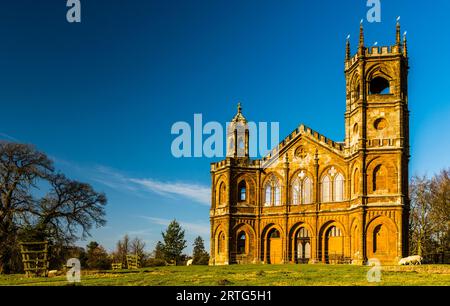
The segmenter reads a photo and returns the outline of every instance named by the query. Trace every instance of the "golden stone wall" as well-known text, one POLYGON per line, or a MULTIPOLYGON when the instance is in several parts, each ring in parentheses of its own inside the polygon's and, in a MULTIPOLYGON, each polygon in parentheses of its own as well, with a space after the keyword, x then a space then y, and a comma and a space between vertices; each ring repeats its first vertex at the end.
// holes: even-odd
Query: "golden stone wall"
MULTIPOLYGON (((346 87, 345 138, 344 142, 335 142, 303 125, 299 126, 292 134, 285 138, 271 154, 260 160, 251 160, 248 156, 249 133, 245 133, 245 156, 238 155, 236 147, 231 146, 224 161, 211 164, 212 190, 210 217, 211 223, 211 265, 259 263, 354 263, 361 264, 372 258, 377 258, 383 263, 393 263, 408 253, 408 227, 409 210, 408 187, 409 137, 407 87, 408 62, 406 40, 399 42, 398 25, 396 45, 389 47, 364 48, 362 29, 361 39, 356 56, 350 57, 348 43, 345 65, 346 87)), ((247 123, 239 105, 238 114, 233 118, 233 123, 247 123)), ((238 143, 233 139, 237 134, 232 131, 228 133, 229 143, 238 143)))

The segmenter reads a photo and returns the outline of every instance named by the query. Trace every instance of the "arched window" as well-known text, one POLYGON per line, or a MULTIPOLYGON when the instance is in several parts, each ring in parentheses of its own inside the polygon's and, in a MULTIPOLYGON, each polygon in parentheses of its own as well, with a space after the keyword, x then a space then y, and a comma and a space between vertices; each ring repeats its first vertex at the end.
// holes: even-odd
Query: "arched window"
POLYGON ((302 204, 311 204, 312 202, 312 195, 311 197, 312 191, 312 180, 308 177, 307 177, 303 180, 302 197, 302 204))
POLYGON ((271 204, 271 199, 272 189, 270 184, 267 184, 265 188, 265 206, 270 206, 271 204))
POLYGON ((334 193, 334 201, 341 202, 339 201, 343 201, 344 183, 344 179, 343 175, 339 173, 339 174, 335 176, 334 183, 334 189, 333 187, 334 193))
POLYGON ((298 205, 302 202, 300 202, 301 192, 301 180, 297 177, 294 181, 292 185, 292 204, 294 205, 298 205))
POLYGON ((265 192, 265 206, 277 206, 281 205, 281 189, 280 184, 278 180, 275 176, 272 176, 267 182, 264 188, 265 192))
POLYGON ((226 202, 226 187, 224 182, 223 181, 220 185, 219 190, 219 204, 225 204, 226 202))
POLYGON ((242 180, 238 185, 238 198, 240 202, 246 201, 247 194, 246 193, 246 184, 245 180, 242 180))
POLYGON ((330 202, 331 200, 331 183, 330 179, 328 175, 326 175, 322 180, 322 202, 330 202))
POLYGON ((334 226, 332 226, 328 231, 328 237, 340 237, 342 236, 341 231, 338 227, 334 226))
MULTIPOLYGON (((352 92, 351 93, 351 100, 352 104, 356 102, 359 98, 360 94, 360 88, 359 84, 355 87, 354 87, 352 92)), ((356 107, 354 106, 351 108, 353 109, 356 107)))
POLYGON ((278 181, 275 182, 274 191, 274 205, 276 206, 280 206, 281 204, 281 189, 278 181))
POLYGON ((387 172, 386 168, 382 165, 379 165, 374 169, 373 174, 373 191, 382 191, 387 189, 387 172))
POLYGON ((311 204, 312 202, 312 180, 308 177, 306 175, 304 171, 300 171, 302 172, 293 180, 292 187, 292 204, 294 205, 307 204, 311 204))
POLYGON ((220 232, 219 236, 218 237, 218 243, 217 248, 218 254, 223 254, 225 251, 225 236, 223 232, 220 232))
POLYGON ((280 232, 278 230, 274 229, 270 234, 270 238, 280 238, 280 232))
POLYGON ((238 140, 238 148, 240 149, 244 149, 244 142, 241 136, 238 140))
POLYGON ((309 232, 306 228, 302 227, 302 229, 301 227, 298 233, 297 238, 306 238, 310 237, 309 232))
POLYGON ((238 234, 237 243, 237 250, 238 254, 246 254, 246 235, 243 231, 238 234))
POLYGON ((360 174, 359 169, 357 169, 354 171, 353 180, 353 195, 356 196, 359 194, 359 186, 360 174))
POLYGON ((372 79, 370 83, 370 94, 389 94, 390 92, 390 86, 389 81, 382 77, 376 77, 372 79))
POLYGON ((389 238, 388 231, 386 227, 386 226, 380 224, 380 225, 376 226, 373 232, 373 253, 383 254, 388 252, 388 244, 389 238))
POLYGON ((376 227, 373 233, 373 253, 376 253, 377 251, 377 242, 379 234, 381 230, 381 225, 380 225, 376 227))

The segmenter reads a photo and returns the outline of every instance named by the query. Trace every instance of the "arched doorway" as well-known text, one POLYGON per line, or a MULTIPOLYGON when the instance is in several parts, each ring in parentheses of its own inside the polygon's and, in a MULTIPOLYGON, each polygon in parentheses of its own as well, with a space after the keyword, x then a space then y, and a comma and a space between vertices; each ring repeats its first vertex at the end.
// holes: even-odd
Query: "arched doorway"
POLYGON ((397 228, 394 222, 389 218, 382 216, 374 219, 370 222, 367 228, 367 258, 376 258, 380 260, 382 264, 389 264, 397 262, 396 258, 401 255, 401 250, 398 249, 398 233, 397 228))
POLYGON ((296 250, 295 254, 296 258, 295 259, 296 263, 300 263, 303 264, 308 263, 311 257, 311 237, 309 232, 306 228, 302 227, 298 230, 296 237, 295 238, 295 246, 296 250))
POLYGON ((267 239, 267 256, 268 254, 267 262, 270 264, 281 264, 282 262, 282 241, 280 233, 277 229, 273 228, 268 232, 267 239))
POLYGON ((336 264, 342 261, 344 256, 344 238, 342 232, 339 227, 333 225, 326 230, 324 236, 324 259, 326 263, 332 264, 336 264))

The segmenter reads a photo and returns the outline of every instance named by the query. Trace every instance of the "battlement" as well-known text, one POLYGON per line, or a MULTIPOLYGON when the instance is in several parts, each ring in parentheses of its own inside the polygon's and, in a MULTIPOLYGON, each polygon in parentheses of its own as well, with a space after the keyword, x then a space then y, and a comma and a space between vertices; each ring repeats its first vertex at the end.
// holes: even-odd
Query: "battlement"
POLYGON ((260 166, 260 160, 254 160, 246 159, 236 160, 232 158, 226 158, 224 160, 210 164, 210 171, 214 171, 219 170, 228 166, 235 166, 237 165, 250 168, 259 168, 260 166))
POLYGON ((408 56, 407 47, 406 32, 404 33, 402 42, 401 35, 400 23, 397 19, 396 31, 395 44, 386 46, 376 46, 366 47, 364 43, 364 35, 363 22, 360 26, 359 42, 357 51, 355 55, 351 56, 351 49, 349 40, 350 36, 347 37, 346 48, 345 66, 345 70, 347 70, 354 66, 361 58, 365 58, 370 60, 370 58, 391 57, 398 56, 402 57, 407 60, 408 56))
MULTIPOLYGON (((396 56, 406 56, 401 45, 394 45, 392 46, 378 46, 366 47, 364 50, 364 57, 369 59, 375 57, 377 58, 387 56, 385 57, 396 56)), ((354 56, 345 61, 345 68, 346 70, 353 66, 361 57, 362 56, 358 53, 357 52, 354 56)))

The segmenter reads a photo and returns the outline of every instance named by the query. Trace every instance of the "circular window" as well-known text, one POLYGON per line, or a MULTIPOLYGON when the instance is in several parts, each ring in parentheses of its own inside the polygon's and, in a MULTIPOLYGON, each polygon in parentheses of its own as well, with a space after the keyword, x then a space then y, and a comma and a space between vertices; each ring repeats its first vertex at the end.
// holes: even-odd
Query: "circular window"
POLYGON ((358 133, 359 129, 358 125, 356 122, 353 127, 353 133, 356 134, 358 133))
POLYGON ((294 154, 295 154, 296 157, 303 159, 306 157, 307 153, 304 148, 300 146, 300 147, 297 148, 294 154))
POLYGON ((376 120, 375 119, 374 125, 375 129, 380 131, 385 129, 387 126, 387 122, 384 118, 380 118, 376 120))

